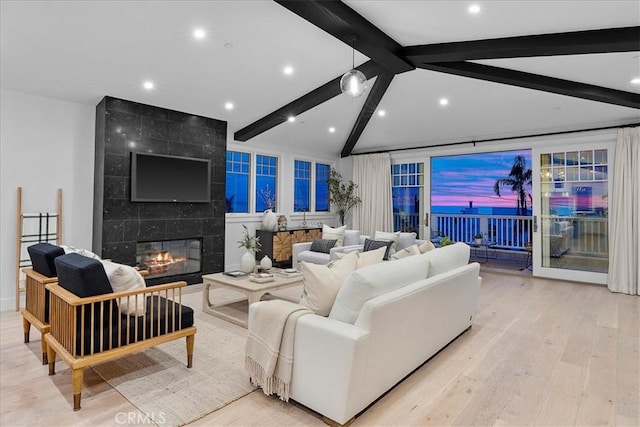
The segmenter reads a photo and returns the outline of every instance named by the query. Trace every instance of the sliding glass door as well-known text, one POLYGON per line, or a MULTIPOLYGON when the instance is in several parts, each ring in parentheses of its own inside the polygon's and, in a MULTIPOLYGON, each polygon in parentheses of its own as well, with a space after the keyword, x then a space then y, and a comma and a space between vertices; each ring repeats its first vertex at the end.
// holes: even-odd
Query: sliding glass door
POLYGON ((611 189, 610 177, 613 160, 613 143, 584 143, 551 149, 538 148, 533 150, 534 185, 533 190, 533 213, 534 217, 533 262, 534 275, 538 276, 594 283, 606 283, 609 259, 608 242, 609 237, 608 198, 611 189))

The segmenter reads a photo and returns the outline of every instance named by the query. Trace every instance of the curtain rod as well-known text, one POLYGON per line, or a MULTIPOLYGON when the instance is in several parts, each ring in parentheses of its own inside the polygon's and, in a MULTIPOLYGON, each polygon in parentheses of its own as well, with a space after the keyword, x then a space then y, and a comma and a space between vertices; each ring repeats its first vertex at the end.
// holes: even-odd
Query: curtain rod
POLYGON ((533 134, 518 136, 486 139, 465 141, 413 147, 409 147, 387 150, 374 151, 350 154, 353 156, 404 151, 455 146, 467 144, 471 144, 475 147, 477 143, 490 142, 537 137, 549 136, 584 132, 631 127, 636 127, 640 126, 640 122, 613 126, 575 130, 552 132, 547 133, 533 134))

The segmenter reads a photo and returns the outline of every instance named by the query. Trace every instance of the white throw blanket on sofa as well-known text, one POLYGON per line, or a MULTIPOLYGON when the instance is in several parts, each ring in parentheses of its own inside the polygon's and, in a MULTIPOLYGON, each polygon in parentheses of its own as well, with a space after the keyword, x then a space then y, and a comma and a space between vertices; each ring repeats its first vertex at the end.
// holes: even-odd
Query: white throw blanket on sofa
POLYGON ((261 305, 255 313, 254 321, 249 329, 246 350, 245 366, 250 376, 251 383, 262 388, 265 395, 277 394, 284 402, 289 400, 289 387, 293 364, 293 355, 295 326, 298 318, 303 315, 314 313, 309 309, 301 305, 281 300, 274 300, 261 305))

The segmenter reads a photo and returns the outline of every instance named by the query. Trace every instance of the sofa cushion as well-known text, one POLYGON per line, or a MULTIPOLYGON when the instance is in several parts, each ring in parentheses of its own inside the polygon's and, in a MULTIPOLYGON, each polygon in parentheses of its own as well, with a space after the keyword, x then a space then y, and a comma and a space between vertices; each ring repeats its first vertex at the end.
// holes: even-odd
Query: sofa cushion
POLYGON ((334 302, 335 298, 347 275, 351 273, 356 268, 357 260, 357 252, 350 252, 341 259, 335 261, 328 265, 321 265, 304 262, 301 263, 301 270, 304 276, 304 285, 303 294, 299 303, 309 308, 317 314, 323 316, 328 315, 334 302))
POLYGON ((399 239, 400 235, 400 232, 391 232, 393 233, 388 232, 376 231, 374 235, 374 240, 382 240, 391 241, 392 243, 390 254, 394 254, 397 249, 397 243, 399 239))
POLYGON ((410 256, 419 255, 421 254, 420 249, 419 249, 417 244, 415 244, 400 250, 391 256, 391 259, 395 260, 405 258, 410 256))
POLYGON ((348 246, 357 245, 361 244, 360 239, 360 231, 358 230, 345 230, 343 244, 343 246, 348 246))
POLYGON ((435 248, 434 244, 431 241, 427 240, 419 246, 419 249, 421 253, 425 253, 435 248))
POLYGON ((446 272, 469 263, 470 252, 470 248, 466 243, 459 242, 452 245, 448 245, 425 253, 424 255, 429 261, 429 272, 428 277, 432 277, 438 274, 446 272))
POLYGON ((65 254, 64 250, 60 247, 52 244, 43 242, 32 245, 27 248, 28 253, 30 257, 33 270, 47 277, 56 277, 57 275, 56 267, 54 261, 57 257, 65 254))
MULTIPOLYGON (((298 258, 298 264, 302 262, 308 262, 318 264, 327 264, 330 262, 330 258, 329 254, 307 250, 299 253, 298 258)), ((298 266, 293 266, 296 267, 298 266)))
MULTIPOLYGON (((130 266, 102 260, 103 267, 114 292, 118 292, 145 288, 146 284, 143 278, 137 270, 130 266)), ((142 315, 145 311, 145 300, 144 295, 139 295, 137 298, 134 296, 127 298, 123 298, 120 302, 119 306, 120 310, 123 314, 134 315, 142 315)))
POLYGON ((381 262, 382 262, 387 249, 387 247, 385 246, 377 249, 364 252, 360 252, 356 248, 349 252, 341 252, 335 253, 335 258, 340 259, 350 253, 356 253, 358 258, 356 268, 357 269, 361 268, 381 262))
POLYGON ((380 295, 407 285, 427 277, 429 270, 429 264, 426 254, 410 257, 387 263, 380 263, 356 270, 349 274, 339 291, 329 315, 330 318, 353 324, 357 319, 362 307, 368 300, 380 295))
POLYGON ((318 252, 329 254, 331 249, 336 245, 337 241, 336 239, 326 239, 314 238, 311 246, 309 251, 318 252))
POLYGON ((399 234, 395 249, 397 251, 401 250, 416 244, 416 240, 417 234, 414 232, 401 232, 399 234))
POLYGON ((388 261, 393 241, 389 240, 377 240, 365 239, 363 250, 365 252, 378 249, 383 247, 386 248, 385 253, 383 259, 388 261))
POLYGON ((336 246, 342 246, 343 244, 346 226, 334 228, 327 225, 323 225, 322 234, 322 239, 333 239, 337 240, 336 246))

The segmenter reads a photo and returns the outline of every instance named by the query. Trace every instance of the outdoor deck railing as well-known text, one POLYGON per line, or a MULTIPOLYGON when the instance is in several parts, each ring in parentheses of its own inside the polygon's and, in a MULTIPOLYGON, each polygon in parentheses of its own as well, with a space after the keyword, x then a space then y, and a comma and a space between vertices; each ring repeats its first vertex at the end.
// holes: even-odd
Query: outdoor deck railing
MULTIPOLYGON (((461 214, 431 214, 431 236, 447 236, 453 241, 472 242, 475 235, 480 234, 488 240, 495 243, 497 248, 516 250, 523 250, 531 239, 533 230, 532 216, 484 215, 461 214)), ((587 254, 599 256, 608 256, 608 219, 604 217, 589 217, 575 216, 557 218, 565 221, 569 221, 573 228, 569 231, 572 235, 568 236, 569 250, 576 254, 587 254)), ((414 227, 419 229, 418 221, 414 227)))

